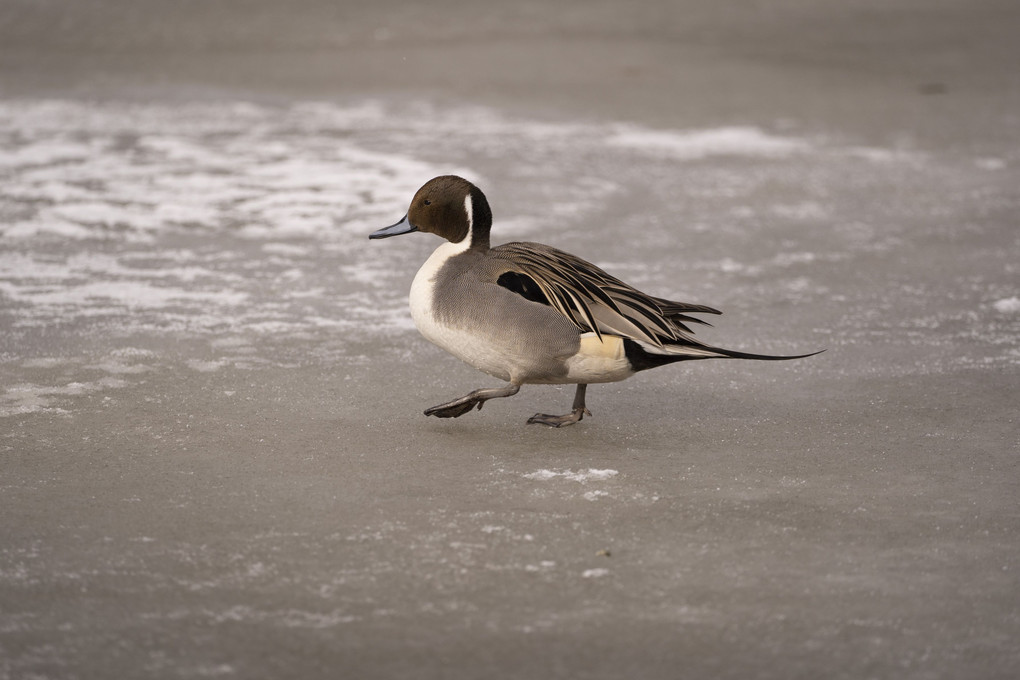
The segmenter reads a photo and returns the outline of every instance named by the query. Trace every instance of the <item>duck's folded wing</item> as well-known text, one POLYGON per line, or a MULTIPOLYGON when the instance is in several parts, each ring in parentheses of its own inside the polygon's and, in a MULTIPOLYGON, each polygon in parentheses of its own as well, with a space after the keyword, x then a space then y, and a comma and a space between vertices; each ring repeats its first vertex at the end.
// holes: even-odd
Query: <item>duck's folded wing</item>
POLYGON ((577 326, 583 332, 593 332, 601 338, 602 333, 617 335, 659 347, 666 343, 700 345, 684 322, 706 323, 686 313, 721 313, 713 308, 666 300, 647 295, 582 259, 560 250, 540 244, 514 242, 491 249, 490 255, 505 263, 505 269, 496 282, 533 301, 549 304, 577 326))

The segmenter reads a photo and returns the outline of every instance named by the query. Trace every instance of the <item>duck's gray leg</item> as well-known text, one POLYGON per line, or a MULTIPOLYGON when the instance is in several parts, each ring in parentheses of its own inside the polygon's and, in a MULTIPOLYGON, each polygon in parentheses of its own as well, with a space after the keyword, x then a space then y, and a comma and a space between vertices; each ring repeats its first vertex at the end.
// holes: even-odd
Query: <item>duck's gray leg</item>
POLYGON ((574 424, 582 420, 584 415, 592 415, 585 405, 585 400, 586 384, 578 384, 574 399, 571 413, 557 416, 544 414, 536 414, 527 421, 528 424, 542 424, 553 427, 561 427, 574 424))
POLYGON ((486 388, 475 390, 460 398, 429 408, 423 412, 427 416, 434 416, 442 418, 450 418, 462 416, 476 406, 481 409, 484 402, 490 399, 513 396, 519 391, 520 386, 512 383, 502 388, 486 388))

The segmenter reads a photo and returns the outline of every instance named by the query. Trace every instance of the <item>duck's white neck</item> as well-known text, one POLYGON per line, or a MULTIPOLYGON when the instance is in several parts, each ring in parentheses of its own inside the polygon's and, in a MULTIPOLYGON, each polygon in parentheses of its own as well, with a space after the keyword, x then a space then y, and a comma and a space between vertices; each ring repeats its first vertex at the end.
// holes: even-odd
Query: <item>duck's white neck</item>
MULTIPOLYGON (((470 250, 472 244, 473 230, 473 202, 470 193, 465 199, 464 205, 468 224, 468 230, 466 236, 459 242, 443 241, 421 267, 414 280, 411 291, 411 306, 413 315, 416 307, 422 309, 430 307, 433 291, 432 284, 436 275, 447 261, 470 250)), ((419 319, 415 318, 416 324, 419 319)))

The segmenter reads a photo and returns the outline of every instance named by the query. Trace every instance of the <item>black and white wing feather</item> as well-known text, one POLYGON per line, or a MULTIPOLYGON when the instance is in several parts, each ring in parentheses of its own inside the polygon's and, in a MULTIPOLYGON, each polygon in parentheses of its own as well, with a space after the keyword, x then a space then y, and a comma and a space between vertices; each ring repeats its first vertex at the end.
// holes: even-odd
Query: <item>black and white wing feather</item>
POLYGON ((647 295, 586 261, 563 251, 542 244, 512 242, 491 249, 490 256, 506 261, 508 270, 497 282, 532 300, 547 303, 573 323, 583 332, 593 332, 601 338, 603 333, 620 336, 658 348, 676 344, 702 346, 687 324, 696 323, 708 325, 705 321, 687 315, 691 313, 721 314, 718 310, 705 306, 672 301, 647 295))

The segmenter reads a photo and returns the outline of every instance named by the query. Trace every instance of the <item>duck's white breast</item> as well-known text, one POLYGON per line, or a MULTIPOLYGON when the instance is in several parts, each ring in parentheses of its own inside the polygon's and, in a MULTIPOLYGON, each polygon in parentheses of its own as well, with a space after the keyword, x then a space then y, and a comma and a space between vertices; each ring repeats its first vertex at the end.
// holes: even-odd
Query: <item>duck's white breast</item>
POLYGON ((419 331, 431 340, 428 331, 437 325, 434 314, 435 281, 438 273, 443 266, 450 258, 464 251, 458 244, 446 242, 435 250, 418 271, 412 283, 409 296, 409 302, 412 318, 419 331))
MULTIPOLYGON (((436 282, 440 271, 449 259, 463 253, 467 249, 463 243, 456 244, 447 242, 438 247, 418 271, 412 283, 409 300, 412 319, 420 333, 431 342, 476 368, 502 380, 510 380, 511 376, 504 349, 491 342, 491 329, 471 328, 469 324, 458 324, 455 319, 441 318, 436 314, 436 282)), ((472 300, 454 300, 455 304, 475 304, 472 300)))

